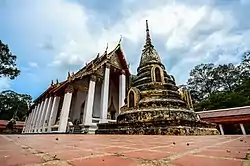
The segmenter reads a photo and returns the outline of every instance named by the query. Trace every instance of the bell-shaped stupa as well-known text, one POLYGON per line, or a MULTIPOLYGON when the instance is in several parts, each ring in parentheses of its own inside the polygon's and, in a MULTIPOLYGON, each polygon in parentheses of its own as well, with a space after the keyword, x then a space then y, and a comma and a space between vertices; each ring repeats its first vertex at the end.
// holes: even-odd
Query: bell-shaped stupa
POLYGON ((117 118, 117 122, 98 124, 97 134, 151 134, 174 135, 212 135, 219 134, 219 132, 216 128, 216 124, 200 121, 199 116, 194 112, 190 106, 190 100, 184 100, 186 99, 190 99, 190 94, 185 92, 177 87, 173 76, 172 76, 167 73, 159 55, 152 44, 149 31, 148 23, 146 20, 146 41, 142 52, 139 66, 137 69, 137 74, 132 81, 131 86, 127 94, 125 101, 126 104, 120 109, 121 111, 117 118))

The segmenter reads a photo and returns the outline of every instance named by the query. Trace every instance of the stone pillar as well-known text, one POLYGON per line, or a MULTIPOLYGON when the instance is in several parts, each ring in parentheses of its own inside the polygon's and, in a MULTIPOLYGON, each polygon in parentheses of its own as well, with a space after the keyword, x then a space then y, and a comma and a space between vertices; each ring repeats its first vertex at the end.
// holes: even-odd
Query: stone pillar
POLYGON ((60 97, 59 96, 55 96, 53 100, 53 102, 50 115, 48 125, 48 132, 51 132, 51 126, 55 124, 57 114, 60 101, 60 97))
POLYGON ((126 78, 125 71, 122 71, 122 73, 119 77, 119 114, 120 112, 120 108, 125 104, 124 102, 126 94, 126 78))
POLYGON ((69 113, 71 104, 72 96, 74 89, 72 85, 70 85, 66 88, 63 102, 63 104, 60 117, 59 126, 59 131, 62 132, 66 132, 68 120, 69 113))
POLYGON ((48 123, 51 110, 52 106, 53 102, 52 104, 53 99, 52 95, 48 100, 48 102, 47 107, 45 113, 46 111, 45 116, 43 121, 44 121, 42 128, 42 132, 45 132, 45 128, 47 127, 48 123))
POLYGON ((95 91, 96 77, 93 75, 91 75, 89 84, 88 93, 87 99, 85 104, 86 104, 84 109, 83 122, 84 126, 90 126, 92 123, 92 115, 93 111, 94 95, 95 91))
POLYGON ((107 117, 108 105, 109 89, 110 72, 110 65, 108 64, 106 64, 105 72, 104 74, 104 78, 102 86, 101 95, 101 104, 100 102, 101 106, 100 106, 101 108, 101 123, 106 123, 107 121, 107 117))
POLYGON ((246 135, 246 132, 243 124, 241 123, 240 122, 240 127, 243 135, 246 135))
POLYGON ((45 102, 43 100, 40 106, 37 114, 37 118, 35 124, 35 133, 39 132, 38 129, 39 131, 41 116, 44 105, 45 102))
POLYGON ((31 113, 28 115, 25 127, 25 133, 28 133, 30 128, 31 128, 31 124, 32 114, 34 109, 32 109, 31 113))
POLYGON ((29 133, 31 133, 33 129, 34 120, 36 112, 38 106, 35 106, 34 111, 33 109, 30 123, 29 133))
POLYGON ((223 134, 224 136, 224 131, 222 125, 223 124, 219 124, 219 128, 222 136, 223 134))
POLYGON ((42 132, 42 128, 44 124, 44 121, 47 108, 48 104, 48 102, 49 98, 46 98, 44 104, 41 114, 41 116, 39 124, 39 132, 42 132))
POLYGON ((35 124, 37 116, 37 113, 40 106, 40 104, 39 104, 35 107, 34 112, 32 118, 31 124, 30 133, 33 133, 33 131, 35 128, 35 124))
POLYGON ((27 133, 28 131, 28 129, 30 124, 29 120, 30 122, 30 114, 26 117, 25 122, 25 126, 24 133, 27 133))
POLYGON ((22 131, 22 133, 26 133, 27 131, 27 127, 26 129, 28 118, 26 116, 25 121, 25 125, 22 131))

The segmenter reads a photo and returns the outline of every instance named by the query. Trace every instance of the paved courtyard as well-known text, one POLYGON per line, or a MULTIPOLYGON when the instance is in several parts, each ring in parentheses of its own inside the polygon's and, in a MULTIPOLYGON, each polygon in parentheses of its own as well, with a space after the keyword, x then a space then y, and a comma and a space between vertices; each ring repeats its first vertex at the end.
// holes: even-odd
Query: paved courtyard
POLYGON ((0 166, 21 165, 27 165, 38 166, 42 165, 47 166, 57 165, 62 166, 74 165, 89 166, 121 166, 152 165, 190 166, 244 166, 249 164, 249 160, 246 160, 246 155, 250 150, 250 136, 163 136, 141 135, 0 135, 0 166))

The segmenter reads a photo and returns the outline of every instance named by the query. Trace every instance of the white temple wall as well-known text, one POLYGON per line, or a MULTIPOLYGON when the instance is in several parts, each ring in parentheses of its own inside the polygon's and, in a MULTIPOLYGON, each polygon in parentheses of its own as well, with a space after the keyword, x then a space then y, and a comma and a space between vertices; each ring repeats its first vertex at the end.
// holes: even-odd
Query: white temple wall
POLYGON ((95 118, 100 118, 101 114, 100 110, 101 98, 101 93, 102 83, 100 82, 96 82, 95 91, 94 99, 93 110, 92 117, 95 118))

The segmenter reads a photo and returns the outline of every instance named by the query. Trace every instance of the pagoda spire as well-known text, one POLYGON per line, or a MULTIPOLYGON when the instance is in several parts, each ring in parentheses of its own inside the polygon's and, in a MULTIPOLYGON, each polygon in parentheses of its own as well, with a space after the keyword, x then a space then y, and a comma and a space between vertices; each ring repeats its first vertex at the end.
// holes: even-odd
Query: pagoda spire
POLYGON ((144 48, 153 47, 151 40, 149 29, 148 22, 148 20, 146 20, 146 42, 144 46, 144 48))

